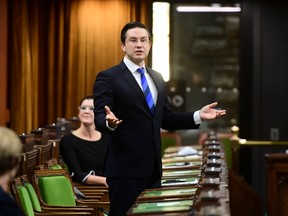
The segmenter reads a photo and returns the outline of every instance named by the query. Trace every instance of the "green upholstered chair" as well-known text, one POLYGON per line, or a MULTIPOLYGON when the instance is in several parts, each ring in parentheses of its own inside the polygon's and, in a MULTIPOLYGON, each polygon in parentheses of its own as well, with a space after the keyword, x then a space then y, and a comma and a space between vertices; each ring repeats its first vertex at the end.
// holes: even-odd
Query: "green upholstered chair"
POLYGON ((42 211, 41 207, 39 204, 37 207, 39 211, 35 211, 33 208, 33 205, 35 205, 35 201, 34 199, 34 203, 32 203, 28 192, 25 186, 18 186, 17 189, 21 206, 26 216, 38 216, 36 215, 43 216, 57 216, 68 215, 72 216, 76 215, 81 216, 88 215, 92 215, 91 212, 84 212, 86 211, 80 212, 81 211, 78 212, 60 211, 56 209, 53 210, 56 212, 49 211, 51 212, 48 212, 42 211))
POLYGON ((57 164, 50 166, 49 169, 62 169, 62 166, 60 164, 57 164))
POLYGON ((50 170, 46 170, 35 170, 34 179, 34 185, 39 198, 39 195, 44 204, 59 206, 71 206, 76 207, 83 206, 87 206, 94 209, 96 215, 103 215, 103 212, 107 212, 109 210, 110 204, 109 202, 101 201, 103 196, 96 196, 92 199, 78 200, 73 189, 73 184, 71 178, 69 174, 66 170, 62 169, 50 170))
POLYGON ((17 193, 18 191, 19 198, 21 205, 22 208, 26 216, 33 216, 35 215, 34 212, 32 204, 28 193, 25 187, 23 186, 18 186, 17 189, 17 193))
POLYGON ((38 212, 42 212, 41 206, 36 193, 33 187, 30 183, 25 183, 24 186, 26 189, 28 193, 33 209, 34 210, 38 212))
POLYGON ((161 152, 162 158, 164 154, 166 149, 170 147, 179 146, 181 146, 181 138, 179 134, 175 132, 162 132, 161 135, 161 152))
POLYGON ((94 209, 90 208, 64 208, 51 206, 47 207, 41 207, 41 206, 35 191, 33 187, 28 181, 28 179, 26 175, 23 176, 15 178, 11 181, 11 186, 13 198, 14 198, 25 213, 25 215, 29 216, 32 215, 80 215, 92 215, 94 209), (22 178, 24 179, 24 183, 22 182, 22 178))
POLYGON ((24 186, 28 192, 30 198, 34 211, 38 212, 42 212, 42 210, 46 212, 48 211, 63 212, 69 212, 74 214, 72 215, 78 214, 76 213, 81 213, 81 215, 91 215, 93 211, 93 209, 91 208, 75 208, 67 207, 69 208, 63 207, 53 206, 51 205, 47 207, 48 206, 41 207, 39 200, 35 191, 33 187, 30 183, 26 182, 24 185, 24 186))
POLYGON ((74 192, 68 179, 64 176, 42 176, 38 178, 38 183, 42 197, 44 202, 51 205, 62 206, 76 206, 76 200, 75 202, 74 192))
POLYGON ((56 158, 52 158, 52 159, 45 161, 44 165, 46 169, 63 169, 63 164, 60 164, 56 158))
MULTIPOLYGON (((75 182, 72 182, 74 187, 74 191, 78 196, 80 192, 81 193, 81 198, 83 194, 85 198, 92 199, 98 199, 100 195, 102 197, 101 201, 109 202, 109 200, 108 187, 103 185, 88 185, 75 182)), ((67 165, 64 161, 61 161, 61 165, 60 162, 59 164, 56 158, 49 159, 51 160, 46 161, 44 166, 38 168, 41 169, 51 169, 49 170, 65 169, 69 174, 69 169, 67 165)))

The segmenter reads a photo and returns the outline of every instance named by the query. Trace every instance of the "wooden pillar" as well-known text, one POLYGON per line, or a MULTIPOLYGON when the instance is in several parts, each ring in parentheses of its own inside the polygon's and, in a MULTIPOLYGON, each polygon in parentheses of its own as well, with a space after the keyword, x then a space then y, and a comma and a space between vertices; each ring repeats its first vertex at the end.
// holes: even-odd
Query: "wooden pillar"
POLYGON ((7 122, 9 122, 9 113, 7 109, 7 82, 8 58, 7 59, 8 51, 8 0, 1 0, 0 3, 0 102, 1 100, 0 107, 0 125, 2 126, 6 126, 7 122))

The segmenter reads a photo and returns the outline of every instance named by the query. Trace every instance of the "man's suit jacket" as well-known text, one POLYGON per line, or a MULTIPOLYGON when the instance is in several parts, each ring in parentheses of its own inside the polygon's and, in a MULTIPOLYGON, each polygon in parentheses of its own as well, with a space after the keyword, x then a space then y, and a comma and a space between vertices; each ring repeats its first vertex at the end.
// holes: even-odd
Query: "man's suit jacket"
POLYGON ((159 178, 162 174, 161 145, 160 128, 169 130, 198 128, 200 126, 195 124, 193 118, 193 112, 183 113, 173 113, 167 97, 164 80, 160 74, 150 68, 145 68, 153 80, 158 91, 158 96, 154 115, 151 114, 142 90, 132 74, 123 61, 120 64, 99 73, 95 81, 94 88, 94 102, 95 124, 98 131, 111 133, 111 143, 109 144, 104 173, 106 177, 133 178, 145 178, 156 174, 159 178), (118 119, 123 121, 114 131, 110 132, 106 125, 106 114, 104 106, 108 106, 118 119))

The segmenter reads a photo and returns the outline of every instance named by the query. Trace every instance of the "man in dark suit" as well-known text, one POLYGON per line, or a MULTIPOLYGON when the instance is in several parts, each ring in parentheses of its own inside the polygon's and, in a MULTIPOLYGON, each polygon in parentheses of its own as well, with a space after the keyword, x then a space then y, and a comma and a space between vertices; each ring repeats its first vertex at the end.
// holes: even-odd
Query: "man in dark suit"
POLYGON ((111 140, 108 149, 104 174, 107 178, 107 182, 109 187, 110 209, 109 216, 123 216, 133 204, 141 192, 148 188, 155 188, 161 186, 162 167, 161 158, 161 147, 160 128, 169 130, 186 129, 196 129, 203 120, 213 119, 225 114, 225 110, 213 109, 217 104, 216 102, 205 106, 200 110, 195 112, 177 113, 172 112, 170 104, 168 100, 165 88, 165 83, 161 75, 157 72, 145 66, 144 59, 148 56, 151 46, 151 36, 146 26, 138 22, 130 22, 124 26, 121 32, 121 47, 125 54, 124 59, 117 65, 99 73, 95 81, 94 88, 94 107, 96 128, 100 131, 105 132, 110 132, 111 140), (142 68, 142 72, 137 71, 139 67, 142 68))

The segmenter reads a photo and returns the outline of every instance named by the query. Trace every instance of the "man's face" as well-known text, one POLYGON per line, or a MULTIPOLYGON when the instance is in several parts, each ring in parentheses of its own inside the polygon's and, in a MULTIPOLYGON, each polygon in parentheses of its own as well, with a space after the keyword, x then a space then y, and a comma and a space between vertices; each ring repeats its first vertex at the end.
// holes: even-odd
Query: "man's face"
POLYGON ((125 43, 121 43, 121 47, 124 52, 126 53, 126 57, 137 65, 142 66, 142 64, 141 64, 148 55, 151 47, 151 41, 149 40, 149 36, 147 31, 145 29, 136 27, 138 28, 129 29, 126 34, 126 39, 125 43))

